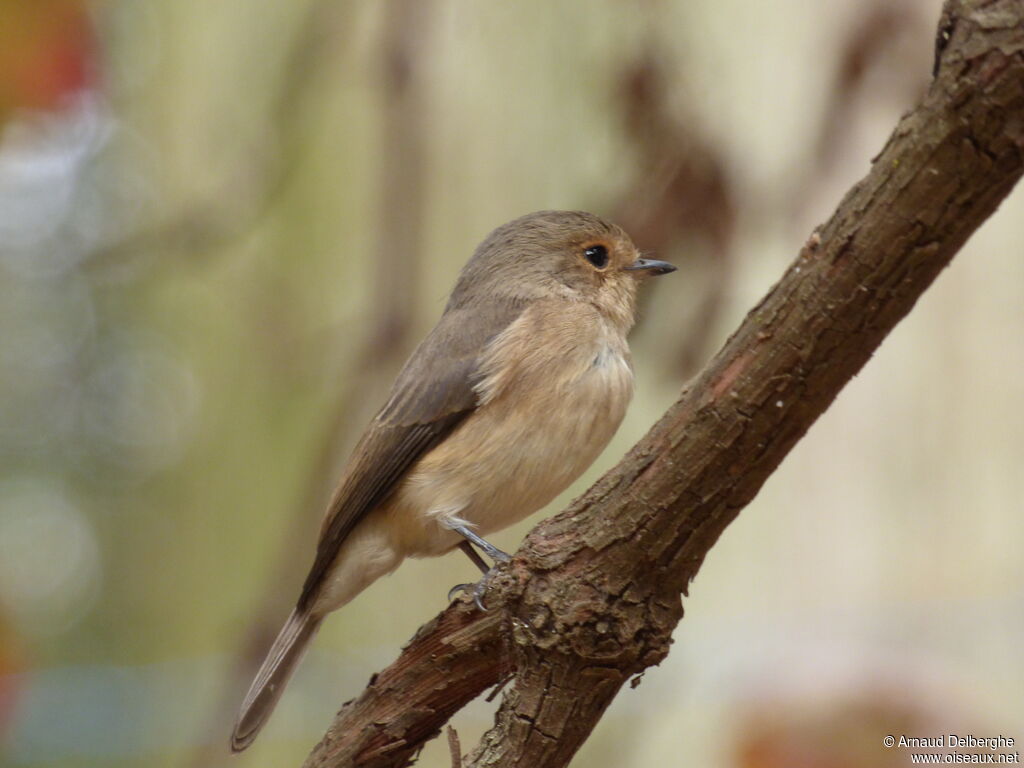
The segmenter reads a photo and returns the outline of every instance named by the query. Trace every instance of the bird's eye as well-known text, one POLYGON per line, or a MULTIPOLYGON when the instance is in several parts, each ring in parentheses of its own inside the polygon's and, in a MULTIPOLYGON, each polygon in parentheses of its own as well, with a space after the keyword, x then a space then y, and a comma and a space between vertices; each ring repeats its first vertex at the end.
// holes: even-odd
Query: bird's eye
POLYGON ((602 245, 595 245, 589 247, 584 250, 584 256, 592 265, 598 269, 602 269, 606 267, 608 263, 608 252, 606 247, 602 245))

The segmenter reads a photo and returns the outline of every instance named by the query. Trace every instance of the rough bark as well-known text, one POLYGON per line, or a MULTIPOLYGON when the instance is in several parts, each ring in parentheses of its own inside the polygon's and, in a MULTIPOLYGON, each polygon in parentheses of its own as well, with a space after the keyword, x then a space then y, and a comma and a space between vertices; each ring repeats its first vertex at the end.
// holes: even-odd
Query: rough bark
POLYGON ((626 680, 665 658, 682 609, 680 598, 718 537, 964 243, 1015 185, 1024 167, 1024 0, 949 0, 944 11, 937 44, 938 72, 922 103, 901 120, 866 177, 849 191, 830 220, 813 233, 773 290, 751 311, 727 344, 634 449, 568 510, 536 527, 508 567, 495 580, 487 602, 496 609, 485 615, 457 602, 421 630, 393 665, 376 677, 360 697, 346 705, 306 763, 307 768, 334 766, 405 766, 456 710, 507 674, 513 675, 491 729, 467 758, 467 766, 565 766, 626 680))

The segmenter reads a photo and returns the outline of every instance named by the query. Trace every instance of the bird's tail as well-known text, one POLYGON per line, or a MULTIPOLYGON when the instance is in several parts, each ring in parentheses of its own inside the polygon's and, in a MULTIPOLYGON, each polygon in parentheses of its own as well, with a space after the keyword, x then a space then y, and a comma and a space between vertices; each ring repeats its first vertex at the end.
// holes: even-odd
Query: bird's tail
POLYGON ((231 750, 238 753, 250 745, 271 714, 287 683, 304 654, 309 642, 315 634, 322 618, 312 616, 308 611, 296 609, 291 614, 273 644, 258 672, 244 700, 231 737, 231 750))

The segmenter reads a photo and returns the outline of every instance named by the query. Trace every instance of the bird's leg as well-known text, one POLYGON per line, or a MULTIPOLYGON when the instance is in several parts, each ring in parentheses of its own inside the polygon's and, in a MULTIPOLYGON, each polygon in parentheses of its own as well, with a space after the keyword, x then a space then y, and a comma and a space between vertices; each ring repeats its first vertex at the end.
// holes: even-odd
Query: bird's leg
POLYGON ((482 574, 486 574, 491 569, 472 546, 468 540, 462 542, 460 542, 459 547, 480 570, 482 574))
POLYGON ((463 525, 453 525, 450 529, 463 536, 466 540, 460 543, 459 547, 480 569, 483 575, 479 582, 455 585, 448 593, 449 600, 458 592, 467 592, 472 590, 474 603, 483 611, 487 610, 482 599, 486 591, 490 579, 501 563, 507 563, 511 559, 510 555, 495 547, 463 525), (477 551, 473 548, 473 544, 480 548, 483 552, 494 560, 494 565, 489 567, 477 551))
MULTIPOLYGON (((485 577, 491 569, 484 560, 471 545, 468 540, 460 542, 459 547, 481 571, 485 577)), ((447 598, 450 602, 458 592, 468 592, 476 588, 476 583, 460 583, 452 587, 448 593, 447 598)))
MULTIPOLYGON (((511 556, 491 544, 464 525, 454 525, 450 528, 468 540, 462 544, 471 543, 475 545, 493 560, 497 563, 506 563, 511 560, 511 556)), ((478 566, 482 567, 479 559, 474 559, 471 554, 470 556, 478 566)))

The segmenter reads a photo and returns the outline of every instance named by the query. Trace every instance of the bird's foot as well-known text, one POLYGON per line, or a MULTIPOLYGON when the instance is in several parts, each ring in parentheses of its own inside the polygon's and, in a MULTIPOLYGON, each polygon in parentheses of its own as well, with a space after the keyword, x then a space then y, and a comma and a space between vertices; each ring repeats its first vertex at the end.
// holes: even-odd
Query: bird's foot
MULTIPOLYGON (((481 611, 486 612, 489 610, 484 603, 484 599, 491 579, 495 573, 499 570, 501 564, 496 564, 495 566, 487 570, 478 582, 472 583, 463 583, 455 585, 449 590, 447 598, 450 602, 458 593, 466 593, 471 595, 474 603, 481 611)), ((502 564, 508 560, 501 561, 502 564)))
POLYGON ((457 525, 452 528, 466 539, 458 545, 480 569, 483 575, 479 582, 458 584, 448 592, 448 601, 452 600, 454 595, 460 592, 471 593, 475 604, 482 612, 488 610, 484 604, 483 599, 489 585, 489 581, 501 565, 507 563, 511 560, 511 556, 488 542, 464 526, 457 525), (474 550, 472 543, 478 547, 495 562, 492 566, 488 566, 481 556, 474 550))

